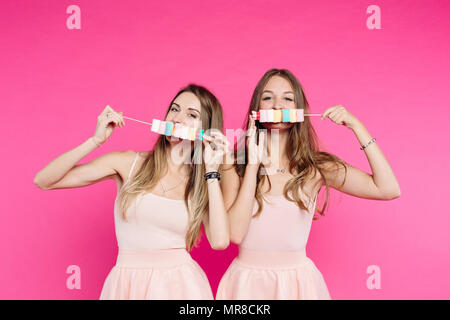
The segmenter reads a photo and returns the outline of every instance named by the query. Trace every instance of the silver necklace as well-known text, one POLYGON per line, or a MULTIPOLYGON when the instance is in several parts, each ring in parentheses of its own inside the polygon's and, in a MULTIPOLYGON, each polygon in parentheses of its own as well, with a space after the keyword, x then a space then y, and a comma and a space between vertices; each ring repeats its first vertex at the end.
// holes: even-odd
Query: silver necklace
POLYGON ((277 173, 282 173, 283 175, 286 171, 286 168, 285 167, 283 168, 279 168, 275 169, 277 170, 277 173))
POLYGON ((163 190, 163 192, 166 196, 166 192, 176 188, 180 185, 182 184, 180 183, 176 184, 174 187, 167 189, 165 188, 163 182, 162 184, 162 179, 159 180, 161 181, 159 181, 163 190))
MULTIPOLYGON (((284 174, 286 171, 286 169, 284 168, 276 168, 276 173, 279 173, 284 174)), ((259 171, 261 172, 259 173, 264 175, 267 174, 267 170, 263 167, 261 167, 259 171)))

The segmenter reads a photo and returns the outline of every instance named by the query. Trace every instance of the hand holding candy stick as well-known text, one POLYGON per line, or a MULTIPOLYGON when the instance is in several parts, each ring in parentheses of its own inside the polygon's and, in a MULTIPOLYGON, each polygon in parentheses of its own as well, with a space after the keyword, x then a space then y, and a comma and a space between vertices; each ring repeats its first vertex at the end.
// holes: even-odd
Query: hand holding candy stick
POLYGON ((330 118, 334 123, 346 126, 347 128, 352 129, 361 122, 343 106, 342 105, 338 105, 329 108, 322 114, 321 119, 322 120, 326 117, 330 118))
POLYGON ((226 137, 217 129, 211 129, 207 131, 211 134, 209 135, 203 135, 203 144, 205 145, 205 149, 203 154, 206 168, 206 172, 210 172, 217 171, 219 166, 222 162, 224 156, 227 152, 230 144, 226 137))
POLYGON ((246 146, 247 150, 249 165, 259 167, 260 163, 264 163, 265 151, 264 153, 266 134, 260 130, 259 135, 258 143, 255 136, 257 131, 255 123, 255 118, 250 114, 250 120, 248 132, 247 131, 248 138, 246 142, 246 146))
POLYGON ((98 117, 95 133, 92 139, 98 146, 102 145, 111 135, 113 131, 116 126, 122 127, 125 124, 123 120, 122 112, 119 113, 114 111, 108 104, 98 117))

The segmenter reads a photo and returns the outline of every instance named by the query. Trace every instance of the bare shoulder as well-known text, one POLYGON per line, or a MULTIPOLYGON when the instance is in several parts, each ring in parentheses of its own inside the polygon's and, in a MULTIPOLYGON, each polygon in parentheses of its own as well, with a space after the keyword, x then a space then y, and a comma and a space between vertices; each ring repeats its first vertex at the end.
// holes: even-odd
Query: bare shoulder
POLYGON ((144 156, 142 152, 137 152, 133 150, 124 150, 122 151, 116 151, 110 153, 113 160, 115 164, 116 170, 118 174, 117 181, 115 182, 122 183, 127 179, 132 165, 137 155, 139 155, 136 162, 136 167, 138 164, 138 162, 143 160, 144 156))
POLYGON ((139 156, 144 159, 148 157, 151 151, 141 151, 143 152, 138 152, 139 156))

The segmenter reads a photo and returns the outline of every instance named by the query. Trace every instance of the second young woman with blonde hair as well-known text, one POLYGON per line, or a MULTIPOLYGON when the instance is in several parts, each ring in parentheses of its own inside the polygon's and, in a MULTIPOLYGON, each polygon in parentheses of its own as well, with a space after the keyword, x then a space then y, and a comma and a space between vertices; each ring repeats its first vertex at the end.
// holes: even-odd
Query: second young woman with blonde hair
POLYGON ((327 117, 334 122, 352 130, 361 144, 373 170, 373 176, 348 164, 332 154, 318 150, 317 138, 309 117, 305 116, 303 122, 256 123, 251 116, 251 111, 290 109, 303 109, 305 115, 310 113, 309 105, 301 85, 292 73, 284 69, 272 69, 267 71, 257 85, 252 97, 245 128, 250 130, 244 164, 236 161, 234 165, 224 165, 222 169, 222 189, 230 220, 230 240, 239 245, 239 255, 231 264, 220 281, 216 299, 331 299, 323 276, 314 263, 306 254, 306 247, 313 218, 316 210, 323 215, 328 199, 329 187, 360 198, 387 200, 400 196, 400 189, 390 166, 362 123, 342 106, 329 107, 322 115, 322 119, 327 117), (328 196, 321 211, 316 207, 318 193, 324 185, 328 196), (271 159, 262 159, 257 156, 260 148, 266 146, 271 159))

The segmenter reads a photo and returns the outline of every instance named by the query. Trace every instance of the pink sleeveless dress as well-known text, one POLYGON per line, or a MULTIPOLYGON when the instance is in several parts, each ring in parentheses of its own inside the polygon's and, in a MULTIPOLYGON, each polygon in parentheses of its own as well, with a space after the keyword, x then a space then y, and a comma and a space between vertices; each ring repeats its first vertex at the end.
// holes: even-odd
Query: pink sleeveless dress
MULTIPOLYGON (((231 299, 242 300, 295 300, 299 299, 310 300, 327 300, 331 299, 325 282, 322 275, 311 259, 306 256, 306 247, 317 199, 317 194, 313 201, 305 202, 309 210, 303 210, 294 202, 289 201, 282 196, 266 194, 264 196, 263 209, 260 216, 252 218, 246 235, 239 247, 239 254, 232 262, 220 281, 216 296, 216 300, 227 300, 231 299)), ((253 215, 257 212, 258 205, 255 199, 253 215)), ((302 200, 306 197, 302 192, 302 200)))
MULTIPOLYGON (((128 221, 124 221, 119 210, 118 196, 121 189, 119 189, 114 208, 115 229, 119 250, 116 263, 106 278, 101 294, 100 299, 105 300, 196 299, 213 300, 213 294, 206 274, 186 250, 185 236, 188 229, 188 214, 183 200, 175 200, 149 193, 139 194, 136 199, 129 207, 127 213, 128 221)), ((129 181, 139 155, 137 152, 128 176, 129 181)))

